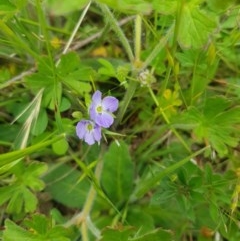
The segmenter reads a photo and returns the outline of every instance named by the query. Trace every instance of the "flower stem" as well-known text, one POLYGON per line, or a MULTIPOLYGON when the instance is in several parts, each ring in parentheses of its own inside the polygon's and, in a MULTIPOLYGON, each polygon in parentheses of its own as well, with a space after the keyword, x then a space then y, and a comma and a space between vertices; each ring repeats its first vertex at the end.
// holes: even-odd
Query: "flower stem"
MULTIPOLYGON (((84 241, 88 241, 89 239, 88 240, 87 230, 88 232, 87 218, 88 218, 91 211, 92 206, 94 202, 96 196, 96 192, 94 184, 92 184, 89 191, 87 198, 80 216, 79 218, 80 223, 82 221, 81 228, 82 240, 84 241)), ((102 170, 103 166, 103 161, 101 157, 97 163, 95 171, 95 176, 97 180, 100 180, 102 170)), ((77 222, 75 223, 78 223, 78 219, 77 222)))
POLYGON ((118 113, 114 124, 114 128, 115 128, 120 124, 121 124, 123 117, 132 98, 133 97, 137 87, 138 83, 137 81, 131 80, 129 83, 127 90, 124 96, 118 113))

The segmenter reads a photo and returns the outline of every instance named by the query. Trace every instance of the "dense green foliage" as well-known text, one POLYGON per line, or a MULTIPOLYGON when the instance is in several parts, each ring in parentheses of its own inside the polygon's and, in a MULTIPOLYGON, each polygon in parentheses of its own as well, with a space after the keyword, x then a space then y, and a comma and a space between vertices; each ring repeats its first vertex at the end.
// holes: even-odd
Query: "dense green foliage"
POLYGON ((240 3, 236 0, 97 0, 44 0, 0 0, 0 171, 0 198, 1 224, 0 239, 7 241, 25 240, 32 241, 176 241, 240 241, 240 220, 240 164, 239 160, 240 122, 240 3), (83 119, 88 119, 92 94, 98 89, 106 96, 113 96, 120 100, 114 123, 109 129, 102 129, 102 143, 89 146, 76 136, 76 124, 83 119))

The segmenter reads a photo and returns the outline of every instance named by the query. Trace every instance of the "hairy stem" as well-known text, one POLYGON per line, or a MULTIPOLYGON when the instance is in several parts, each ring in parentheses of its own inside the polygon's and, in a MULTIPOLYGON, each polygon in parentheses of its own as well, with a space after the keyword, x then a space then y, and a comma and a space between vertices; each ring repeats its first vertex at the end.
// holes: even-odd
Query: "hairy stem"
POLYGON ((108 5, 103 4, 99 4, 100 9, 102 10, 103 14, 104 15, 106 20, 110 25, 111 26, 113 31, 115 31, 115 32, 119 38, 119 39, 123 46, 127 54, 130 61, 131 62, 135 61, 134 60, 134 56, 130 45, 125 35, 119 25, 117 21, 112 13, 107 6, 108 5))
POLYGON ((141 46, 141 42, 142 26, 142 22, 141 17, 140 15, 136 15, 135 22, 135 47, 134 45, 135 49, 135 62, 141 61, 140 60, 141 46))

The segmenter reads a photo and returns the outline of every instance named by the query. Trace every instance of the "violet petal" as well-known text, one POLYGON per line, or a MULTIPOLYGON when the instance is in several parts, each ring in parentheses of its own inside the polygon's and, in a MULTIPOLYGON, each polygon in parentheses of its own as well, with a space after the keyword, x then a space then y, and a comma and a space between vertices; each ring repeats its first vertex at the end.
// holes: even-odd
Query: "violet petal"
POLYGON ((95 119, 94 118, 95 123, 102 127, 107 128, 108 128, 113 124, 114 120, 114 119, 111 114, 110 114, 106 112, 102 112, 104 113, 97 115, 95 119))
POLYGON ((101 127, 96 125, 93 132, 94 139, 98 142, 101 140, 101 127))
POLYGON ((118 107, 119 102, 116 98, 111 96, 109 96, 105 97, 102 101, 102 105, 104 110, 112 112, 116 111, 118 107))
POLYGON ((91 132, 87 132, 85 136, 85 142, 90 145, 93 145, 95 142, 92 130, 91 132))
POLYGON ((101 104, 102 93, 98 90, 96 91, 95 92, 92 97, 92 99, 93 103, 97 104, 101 104))
POLYGON ((85 120, 81 120, 83 121, 78 122, 76 128, 76 133, 79 138, 79 139, 83 139, 86 133, 86 127, 87 121, 85 120))

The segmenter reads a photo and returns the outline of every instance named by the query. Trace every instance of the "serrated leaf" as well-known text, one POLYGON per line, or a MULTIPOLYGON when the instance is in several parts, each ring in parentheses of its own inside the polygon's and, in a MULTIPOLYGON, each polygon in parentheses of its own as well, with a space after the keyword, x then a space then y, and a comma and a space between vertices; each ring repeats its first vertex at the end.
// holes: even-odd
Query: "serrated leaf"
POLYGON ((1 192, 0 197, 5 202, 9 201, 7 207, 7 211, 14 214, 15 213, 19 214, 19 213, 23 212, 27 213, 32 212, 36 209, 38 201, 36 197, 29 188, 34 191, 39 191, 43 189, 45 185, 44 185, 43 181, 39 179, 39 175, 46 171, 47 167, 46 164, 42 163, 33 162, 29 164, 26 168, 23 163, 24 162, 19 162, 17 166, 15 166, 13 172, 16 177, 16 181, 10 185, 6 187, 2 187, 0 190, 1 192))
POLYGON ((152 216, 141 209, 139 208, 135 208, 130 210, 129 210, 127 218, 129 224, 136 228, 138 231, 139 229, 138 234, 140 235, 144 234, 154 229, 154 220, 152 216))
POLYGON ((131 239, 128 241, 161 241, 159 240, 164 241, 172 241, 173 239, 173 235, 170 231, 161 229, 158 229, 154 230, 142 236, 137 238, 131 239))
POLYGON ((41 106, 49 107, 50 105, 50 108, 54 109, 54 105, 57 98, 57 100, 59 104, 61 99, 62 93, 62 86, 61 84, 54 73, 51 67, 51 62, 49 58, 47 57, 42 57, 38 64, 38 72, 26 77, 25 80, 29 88, 36 92, 42 89, 44 90, 43 95, 43 105, 41 106))
POLYGON ((3 231, 3 236, 4 240, 9 241, 15 241, 16 239, 20 241, 69 241, 71 240, 67 237, 69 233, 68 232, 64 227, 58 226, 53 226, 52 222, 42 215, 34 215, 32 219, 33 220, 27 220, 25 221, 25 225, 29 229, 25 229, 19 226, 13 222, 9 220, 5 220, 5 226, 6 228, 4 232, 3 231))
POLYGON ((23 188, 22 191, 22 195, 24 206, 24 212, 27 213, 32 212, 37 209, 38 200, 36 196, 28 189, 27 188, 23 188))
POLYGON ((187 4, 184 4, 181 16, 181 20, 179 26, 179 28, 178 41, 181 47, 186 48, 200 48, 204 46, 207 42, 214 29, 216 28, 216 24, 214 20, 207 15, 196 7, 186 3, 187 4))
POLYGON ((133 233, 134 229, 133 227, 124 227, 120 226, 115 228, 108 227, 103 230, 102 235, 102 239, 101 237, 100 241, 127 241, 129 240, 129 236, 133 233))
POLYGON ((43 215, 37 214, 39 215, 34 215, 31 220, 29 219, 25 220, 24 223, 28 228, 33 230, 37 233, 43 235, 41 234, 46 234, 48 230, 51 226, 49 222, 45 216, 43 215))
POLYGON ((73 52, 70 52, 70 53, 63 55, 59 64, 57 70, 62 81, 67 87, 74 91, 78 94, 83 95, 84 93, 88 93, 91 91, 91 87, 90 80, 94 79, 95 74, 96 74, 94 70, 89 66, 84 65, 80 60, 77 54, 73 52))
POLYGON ((12 186, 8 186, 0 187, 0 206, 2 205, 10 199, 15 191, 18 189, 18 186, 10 185, 12 186))
POLYGON ((108 151, 104 157, 104 165, 102 173, 102 178, 101 180, 103 188, 112 202, 119 202, 125 200, 127 200, 133 189, 133 164, 128 150, 128 146, 124 142, 120 142, 119 147, 114 141, 110 146, 108 151))
POLYGON ((47 165, 44 163, 37 162, 33 162, 29 164, 24 171, 24 173, 22 173, 20 178, 22 178, 24 184, 32 189, 32 190, 36 191, 40 191, 44 188, 45 184, 44 183, 39 177, 44 173, 47 171, 47 165))
POLYGON ((17 225, 13 222, 9 220, 6 220, 5 223, 5 230, 3 233, 3 239, 6 241, 15 241, 17 236, 18 241, 27 241, 25 240, 32 241, 37 241, 39 240, 35 239, 34 234, 33 234, 29 232, 17 225))
POLYGON ((184 123, 184 125, 188 124, 188 125, 193 127, 193 132, 196 137, 198 141, 203 141, 203 139, 207 140, 212 146, 222 157, 228 153, 228 146, 234 147, 238 144, 239 138, 239 130, 235 127, 240 123, 240 119, 239 115, 240 111, 240 107, 230 108, 231 102, 225 98, 219 97, 214 97, 212 98, 208 98, 203 106, 198 108, 194 107, 190 108, 187 112, 183 114, 183 118, 180 122, 184 123))

